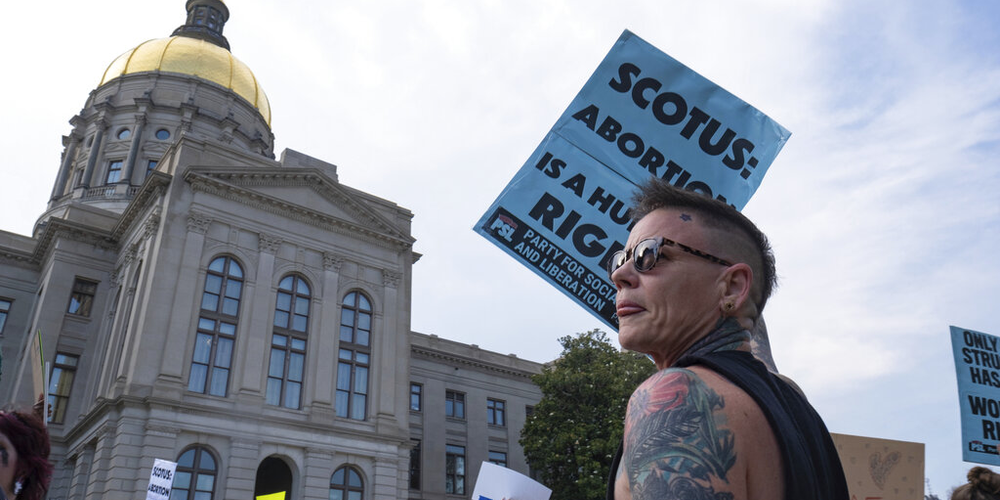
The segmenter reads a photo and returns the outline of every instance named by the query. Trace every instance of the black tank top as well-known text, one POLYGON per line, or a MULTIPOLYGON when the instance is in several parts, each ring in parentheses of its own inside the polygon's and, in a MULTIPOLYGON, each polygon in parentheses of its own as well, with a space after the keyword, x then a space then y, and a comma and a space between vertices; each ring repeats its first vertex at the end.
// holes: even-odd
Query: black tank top
MULTIPOLYGON (((674 366, 680 368, 695 365, 703 366, 719 374, 746 392, 758 405, 768 420, 778 443, 784 466, 785 500, 848 500, 849 494, 842 466, 834 444, 822 419, 802 395, 767 369, 749 353, 741 351, 717 351, 704 354, 683 356, 674 366)), ((607 491, 607 500, 614 500, 614 484, 622 455, 621 445, 612 463, 607 491)))

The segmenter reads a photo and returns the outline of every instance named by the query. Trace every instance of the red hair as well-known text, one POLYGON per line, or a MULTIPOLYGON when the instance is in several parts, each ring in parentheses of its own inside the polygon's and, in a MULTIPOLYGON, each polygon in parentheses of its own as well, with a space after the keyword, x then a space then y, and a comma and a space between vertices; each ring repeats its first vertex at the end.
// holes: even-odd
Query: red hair
POLYGON ((7 412, 0 411, 0 433, 4 434, 16 450, 17 458, 15 473, 15 480, 22 481, 22 489, 17 498, 28 500, 39 500, 43 499, 48 489, 53 467, 48 460, 50 445, 48 433, 42 420, 33 413, 17 411, 7 412))

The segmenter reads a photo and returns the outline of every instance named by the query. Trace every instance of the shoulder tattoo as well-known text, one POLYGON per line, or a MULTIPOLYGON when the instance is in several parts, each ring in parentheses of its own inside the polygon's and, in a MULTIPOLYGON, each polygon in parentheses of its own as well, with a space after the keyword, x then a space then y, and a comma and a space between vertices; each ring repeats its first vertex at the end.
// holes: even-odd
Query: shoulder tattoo
POLYGON ((652 499, 728 500, 734 498, 731 493, 714 491, 711 485, 714 477, 728 483, 727 474, 736 462, 734 435, 727 427, 723 398, 688 369, 666 369, 655 374, 643 383, 633 394, 629 402, 625 425, 624 461, 633 500, 652 499))

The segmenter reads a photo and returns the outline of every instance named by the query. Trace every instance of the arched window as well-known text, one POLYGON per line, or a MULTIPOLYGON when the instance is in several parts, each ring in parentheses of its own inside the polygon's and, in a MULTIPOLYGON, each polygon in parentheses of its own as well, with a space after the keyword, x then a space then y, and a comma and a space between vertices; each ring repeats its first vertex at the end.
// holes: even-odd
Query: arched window
POLYGON ((231 368, 243 281, 243 270, 235 260, 228 256, 222 256, 213 260, 208 268, 201 304, 188 389, 192 391, 226 397, 231 368))
POLYGON ((267 384, 266 397, 267 403, 296 409, 300 408, 306 349, 311 294, 309 284, 299 275, 290 275, 283 278, 278 287, 267 384))
POLYGON ((178 459, 170 496, 170 500, 212 500, 214 496, 214 489, 217 472, 216 460, 206 447, 196 446, 182 453, 178 459))
POLYGON ((336 470, 331 477, 330 486, 330 500, 362 500, 364 491, 363 483, 360 475, 353 467, 343 466, 336 470))
POLYGON ((340 347, 338 355, 338 362, 336 400, 336 416, 360 420, 364 420, 366 416, 371 347, 372 311, 370 300, 360 292, 352 292, 345 296, 342 306, 340 330, 340 347))

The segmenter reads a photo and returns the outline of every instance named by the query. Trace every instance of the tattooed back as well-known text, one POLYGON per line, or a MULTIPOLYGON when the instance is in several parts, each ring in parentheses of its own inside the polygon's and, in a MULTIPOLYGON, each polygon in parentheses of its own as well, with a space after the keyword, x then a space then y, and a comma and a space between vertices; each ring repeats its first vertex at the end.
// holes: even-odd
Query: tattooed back
POLYGON ((688 368, 671 368, 659 371, 643 383, 631 397, 626 418, 624 452, 615 485, 615 500, 673 499, 696 500, 771 500, 784 498, 781 457, 773 432, 760 408, 746 393, 719 375, 703 367, 695 366, 688 368))

